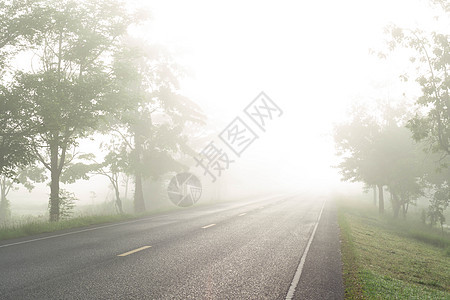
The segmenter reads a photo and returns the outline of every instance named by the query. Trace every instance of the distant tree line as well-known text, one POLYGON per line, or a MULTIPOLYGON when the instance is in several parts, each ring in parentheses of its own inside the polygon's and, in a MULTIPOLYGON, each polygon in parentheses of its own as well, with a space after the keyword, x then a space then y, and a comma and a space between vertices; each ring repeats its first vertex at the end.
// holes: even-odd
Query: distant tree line
MULTIPOLYGON (((387 31, 390 38, 388 45, 391 51, 398 47, 409 49, 412 54, 409 61, 416 66, 417 72, 400 76, 404 80, 409 80, 413 76, 421 88, 421 95, 416 102, 415 110, 412 110, 404 104, 394 105, 379 103, 376 108, 354 107, 349 122, 336 126, 334 136, 338 153, 342 157, 342 161, 338 166, 345 181, 362 182, 378 191, 378 205, 380 214, 384 213, 384 188, 390 191, 393 213, 396 218, 400 213, 406 215, 409 205, 414 204, 419 197, 428 197, 430 206, 422 219, 428 219, 431 224, 443 224, 445 220, 443 212, 448 207, 450 200, 450 98, 449 94, 450 82, 449 70, 450 58, 449 34, 434 32, 426 33, 419 29, 413 30, 400 28, 396 26, 388 26, 387 31)), ((450 8, 447 1, 436 0, 432 3, 439 5, 445 15, 449 18, 450 8)))
POLYGON ((135 187, 134 204, 135 213, 146 210, 143 192, 143 180, 158 177, 170 171, 178 171, 184 167, 177 158, 192 151, 187 145, 186 126, 203 123, 203 116, 199 107, 193 102, 179 93, 179 80, 184 74, 183 69, 177 65, 173 57, 163 48, 148 44, 129 34, 130 27, 136 27, 148 19, 146 14, 139 11, 133 12, 120 0, 91 0, 87 1, 61 0, 8 0, 0 2, 0 179, 1 187, 0 218, 7 215, 7 194, 15 182, 21 182, 32 189, 32 182, 43 182, 49 180, 50 191, 49 208, 50 221, 58 221, 64 212, 61 204, 72 196, 60 188, 60 183, 70 183, 96 175, 106 176, 115 190, 117 210, 123 212, 119 191, 119 174, 125 173, 134 178, 135 187), (100 144, 107 156, 99 158, 92 154, 77 153, 80 141, 95 134, 107 135, 110 141, 100 144))

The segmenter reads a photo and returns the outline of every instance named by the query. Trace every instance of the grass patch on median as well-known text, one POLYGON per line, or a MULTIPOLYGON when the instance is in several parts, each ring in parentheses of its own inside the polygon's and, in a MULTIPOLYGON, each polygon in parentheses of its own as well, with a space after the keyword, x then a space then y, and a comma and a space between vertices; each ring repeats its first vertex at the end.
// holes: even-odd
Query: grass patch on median
POLYGON ((394 220, 388 216, 379 217, 376 208, 360 201, 342 200, 337 202, 339 207, 338 219, 341 230, 343 268, 346 299, 450 299, 450 258, 447 248, 450 244, 450 235, 431 228, 428 228, 417 222, 406 220, 394 220))

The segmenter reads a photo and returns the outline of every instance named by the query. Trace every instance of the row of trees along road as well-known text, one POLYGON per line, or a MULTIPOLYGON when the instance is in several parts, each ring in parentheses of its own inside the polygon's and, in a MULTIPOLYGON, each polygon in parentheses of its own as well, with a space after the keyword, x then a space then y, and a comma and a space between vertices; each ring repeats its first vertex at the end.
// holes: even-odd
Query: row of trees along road
MULTIPOLYGON (((410 61, 418 67, 416 73, 401 75, 402 79, 407 80, 413 76, 420 86, 423 93, 418 97, 414 111, 403 104, 395 107, 379 103, 375 109, 370 110, 363 107, 354 107, 349 122, 336 126, 334 134, 338 154, 344 159, 338 166, 345 181, 364 182, 368 187, 377 187, 379 194, 379 212, 384 213, 384 186, 390 192, 394 217, 398 217, 400 210, 405 216, 409 205, 414 203, 420 197, 429 197, 428 217, 431 224, 439 223, 442 225, 445 220, 443 213, 450 203, 450 99, 449 95, 450 81, 449 73, 450 55, 449 34, 437 32, 426 33, 420 30, 403 29, 395 26, 390 26, 386 28, 390 38, 388 45, 391 52, 400 47, 411 51, 410 61)), ((434 4, 441 8, 441 12, 449 18, 450 8, 446 1, 435 0, 434 4)))
POLYGON ((165 49, 147 44, 128 35, 128 31, 131 26, 137 27, 148 19, 145 13, 132 11, 122 2, 114 0, 63 1, 41 0, 10 0, 0 3, 0 63, 1 69, 0 92, 0 176, 8 183, 46 180, 44 173, 28 172, 31 176, 26 176, 25 170, 35 167, 46 168, 50 183, 49 217, 51 221, 59 221, 61 213, 61 194, 60 183, 71 183, 81 178, 86 179, 93 175, 107 176, 116 192, 116 205, 121 213, 122 207, 118 189, 118 173, 126 173, 134 176, 135 188, 134 208, 137 213, 146 210, 141 182, 146 178, 159 176, 170 171, 176 171, 184 168, 175 158, 191 150, 186 144, 187 138, 183 130, 188 123, 201 123, 203 118, 199 106, 180 94, 178 80, 184 73, 165 49), (102 134, 110 137, 110 141, 101 145, 108 154, 100 161, 92 154, 81 154, 76 151, 79 141, 95 134, 102 134), (24 69, 16 66, 25 60, 32 68, 24 69))

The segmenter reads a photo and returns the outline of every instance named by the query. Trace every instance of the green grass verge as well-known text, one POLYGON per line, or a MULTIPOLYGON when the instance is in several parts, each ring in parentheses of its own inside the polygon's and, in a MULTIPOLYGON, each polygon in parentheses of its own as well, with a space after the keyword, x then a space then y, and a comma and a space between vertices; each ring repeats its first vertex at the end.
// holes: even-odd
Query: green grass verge
POLYGON ((64 220, 57 222, 40 222, 36 221, 14 226, 8 227, 0 228, 0 240, 23 237, 38 234, 52 232, 67 229, 82 227, 98 224, 128 220, 137 217, 132 215, 104 215, 102 216, 93 216, 77 217, 72 219, 64 220))
POLYGON ((124 214, 120 215, 116 214, 112 215, 97 215, 81 216, 59 221, 60 222, 38 221, 34 221, 26 222, 21 224, 4 227, 0 227, 0 240, 4 240, 9 239, 29 236, 38 234, 54 232, 67 229, 87 227, 87 226, 111 223, 129 220, 155 215, 170 211, 179 210, 179 208, 171 208, 155 210, 139 214, 124 214))
POLYGON ((8 239, 24 237, 38 234, 54 232, 61 230, 84 227, 89 226, 135 219, 169 212, 199 208, 226 202, 239 201, 237 200, 225 200, 218 202, 214 202, 198 203, 191 207, 184 208, 172 206, 168 206, 156 209, 139 214, 127 214, 119 215, 115 214, 111 215, 94 215, 74 217, 66 220, 62 220, 58 222, 40 221, 33 220, 29 221, 26 220, 18 224, 8 226, 0 227, 0 241, 8 239))
POLYGON ((388 216, 379 217, 375 208, 360 201, 339 200, 338 220, 341 230, 343 269, 346 299, 450 299, 450 259, 448 255, 448 245, 450 245, 450 235, 425 226, 417 222, 405 220, 394 220, 388 216))

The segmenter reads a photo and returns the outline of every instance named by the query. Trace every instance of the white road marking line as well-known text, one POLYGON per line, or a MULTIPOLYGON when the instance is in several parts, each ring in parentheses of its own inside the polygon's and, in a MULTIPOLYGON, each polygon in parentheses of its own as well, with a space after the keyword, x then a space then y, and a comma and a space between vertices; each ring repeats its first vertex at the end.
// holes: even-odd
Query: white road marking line
MULTIPOLYGON (((134 223, 142 221, 151 220, 156 218, 170 216, 174 214, 166 214, 164 215, 153 216, 151 217, 145 218, 117 223, 90 228, 76 231, 72 231, 67 233, 53 235, 40 238, 37 238, 29 240, 2 245, 0 245, 0 248, 23 244, 37 241, 55 238, 64 236, 91 231, 111 227, 118 226, 126 224, 134 223)), ((272 196, 261 199, 257 201, 264 201, 269 199, 281 197, 283 195, 280 195, 276 196, 272 196)), ((249 205, 247 204, 249 203, 245 204, 243 205, 249 205)))
POLYGON ((124 257, 122 256, 127 256, 134 253, 150 248, 152 247, 150 246, 145 246, 138 248, 134 250, 132 250, 128 252, 118 255, 116 256, 124 257))
POLYGON ((248 213, 242 213, 237 216, 243 216, 247 214, 248 213))
POLYGON ((210 224, 202 227, 201 228, 205 229, 216 225, 217 224, 210 224))
POLYGON ((318 225, 320 221, 321 217, 326 201, 326 199, 323 204, 316 223, 314 227, 313 231, 310 237, 304 252, 302 256, 296 272, 292 281, 288 292, 286 296, 286 300, 288 300, 293 299, 296 288, 299 282, 308 252, 314 238, 318 225))
POLYGON ((45 237, 28 240, 19 242, 2 245, 0 245, 0 248, 16 245, 32 242, 37 241, 49 239, 63 236, 80 233, 90 231, 106 228, 111 227, 127 224, 154 219, 159 217, 170 216, 170 215, 165 214, 167 215, 162 215, 134 220, 117 223, 91 228, 60 234, 45 237))

